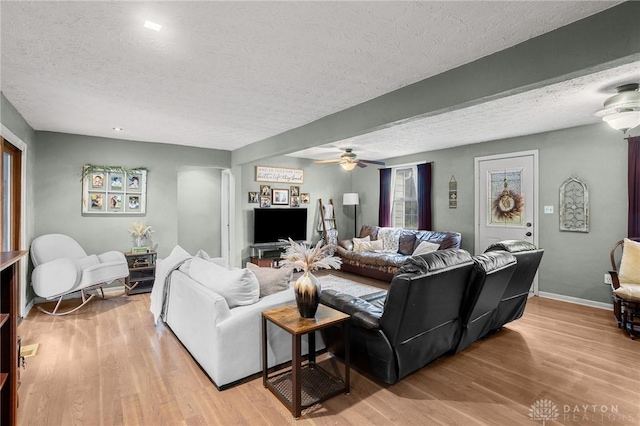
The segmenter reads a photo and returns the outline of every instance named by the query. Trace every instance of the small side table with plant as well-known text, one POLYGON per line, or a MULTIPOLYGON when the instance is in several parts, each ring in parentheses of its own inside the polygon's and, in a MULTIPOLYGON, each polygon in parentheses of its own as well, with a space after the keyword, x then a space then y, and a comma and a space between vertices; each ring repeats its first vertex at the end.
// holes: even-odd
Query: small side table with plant
POLYGON ((297 306, 301 316, 305 318, 313 318, 317 310, 320 298, 321 288, 319 282, 312 272, 319 269, 338 269, 343 261, 340 258, 331 254, 335 248, 333 245, 324 245, 321 239, 313 248, 301 243, 297 243, 289 239, 290 244, 282 257, 281 266, 290 266, 305 273, 297 279, 294 285, 297 306))
POLYGON ((124 253, 129 267, 129 276, 125 281, 126 293, 129 295, 150 292, 154 284, 157 254, 155 250, 153 250, 150 236, 153 231, 152 227, 142 222, 135 222, 129 227, 128 232, 133 238, 133 246, 130 252, 124 253))
POLYGON ((349 315, 324 305, 319 306, 321 288, 317 278, 310 273, 319 269, 338 268, 341 264, 341 258, 332 255, 334 246, 330 245, 325 246, 321 240, 313 248, 303 244, 296 243, 289 238, 289 245, 281 262, 283 266, 290 266, 305 272, 294 284, 297 305, 286 305, 262 312, 262 350, 263 384, 289 408, 295 418, 299 418, 302 410, 341 393, 350 394, 349 325, 349 315), (344 372, 342 380, 316 364, 316 356, 315 333, 332 326, 343 326, 345 351, 344 360, 344 372), (292 335, 292 361, 290 369, 285 369, 270 376, 268 370, 267 345, 268 341, 267 322, 270 322, 292 335), (308 335, 308 362, 303 365, 302 348, 302 335, 308 335))

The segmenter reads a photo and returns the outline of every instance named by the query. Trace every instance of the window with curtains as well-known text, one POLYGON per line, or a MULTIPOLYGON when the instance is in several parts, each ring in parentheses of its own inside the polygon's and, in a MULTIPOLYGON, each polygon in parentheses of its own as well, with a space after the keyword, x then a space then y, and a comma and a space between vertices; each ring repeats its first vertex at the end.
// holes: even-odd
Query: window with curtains
POLYGON ((392 175, 392 222, 391 226, 408 229, 418 229, 418 208, 417 185, 417 169, 415 165, 410 167, 394 168, 392 175))

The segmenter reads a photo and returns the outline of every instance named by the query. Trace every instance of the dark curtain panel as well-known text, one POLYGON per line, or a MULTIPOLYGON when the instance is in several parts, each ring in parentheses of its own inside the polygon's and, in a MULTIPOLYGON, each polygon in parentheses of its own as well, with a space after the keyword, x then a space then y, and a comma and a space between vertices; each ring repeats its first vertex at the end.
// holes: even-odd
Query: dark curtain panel
POLYGON ((387 227, 391 226, 391 178, 392 170, 389 168, 380 169, 380 185, 379 208, 379 226, 383 227, 387 227))
POLYGON ((432 230, 432 207, 431 203, 432 183, 432 164, 429 163, 417 165, 417 184, 418 216, 418 229, 423 230, 432 230))
POLYGON ((628 194, 629 200, 628 223, 628 237, 640 237, 640 136, 628 137, 628 194))

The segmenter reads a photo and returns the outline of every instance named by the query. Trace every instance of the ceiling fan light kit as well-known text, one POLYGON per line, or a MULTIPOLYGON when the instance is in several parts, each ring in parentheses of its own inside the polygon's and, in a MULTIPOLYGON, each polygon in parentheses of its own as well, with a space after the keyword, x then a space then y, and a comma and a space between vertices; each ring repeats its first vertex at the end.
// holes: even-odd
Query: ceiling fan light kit
POLYGON ((353 162, 343 162, 345 163, 340 163, 340 165, 344 170, 349 171, 353 170, 356 167, 357 163, 353 162))
POLYGON ((634 128, 640 125, 640 92, 638 92, 639 86, 638 82, 622 85, 617 87, 617 94, 607 99, 604 103, 604 109, 597 112, 596 115, 600 117, 614 129, 623 131, 625 133, 629 130, 634 128))
POLYGON ((362 160, 358 159, 356 155, 351 148, 346 148, 344 153, 338 158, 325 160, 318 160, 314 162, 319 164, 328 163, 338 163, 344 170, 348 171, 352 171, 356 167, 365 167, 369 164, 374 164, 383 166, 386 164, 381 161, 366 160, 362 160))

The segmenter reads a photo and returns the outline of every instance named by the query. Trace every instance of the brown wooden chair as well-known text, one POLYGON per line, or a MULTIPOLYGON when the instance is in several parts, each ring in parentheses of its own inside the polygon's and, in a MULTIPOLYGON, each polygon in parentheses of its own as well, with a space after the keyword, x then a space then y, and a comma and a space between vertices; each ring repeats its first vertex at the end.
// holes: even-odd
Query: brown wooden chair
MULTIPOLYGON (((621 291, 625 284, 621 285, 618 274, 619 270, 619 266, 616 260, 616 253, 617 249, 624 250, 624 240, 620 240, 614 244, 610 252, 611 269, 609 273, 612 279, 614 313, 619 328, 624 328, 629 334, 631 339, 635 340, 635 336, 640 335, 640 298, 634 296, 630 296, 625 292, 621 291)), ((635 237, 628 240, 640 242, 640 237, 635 237)), ((636 285, 640 287, 640 282, 636 284, 627 284, 632 286, 636 285)))

